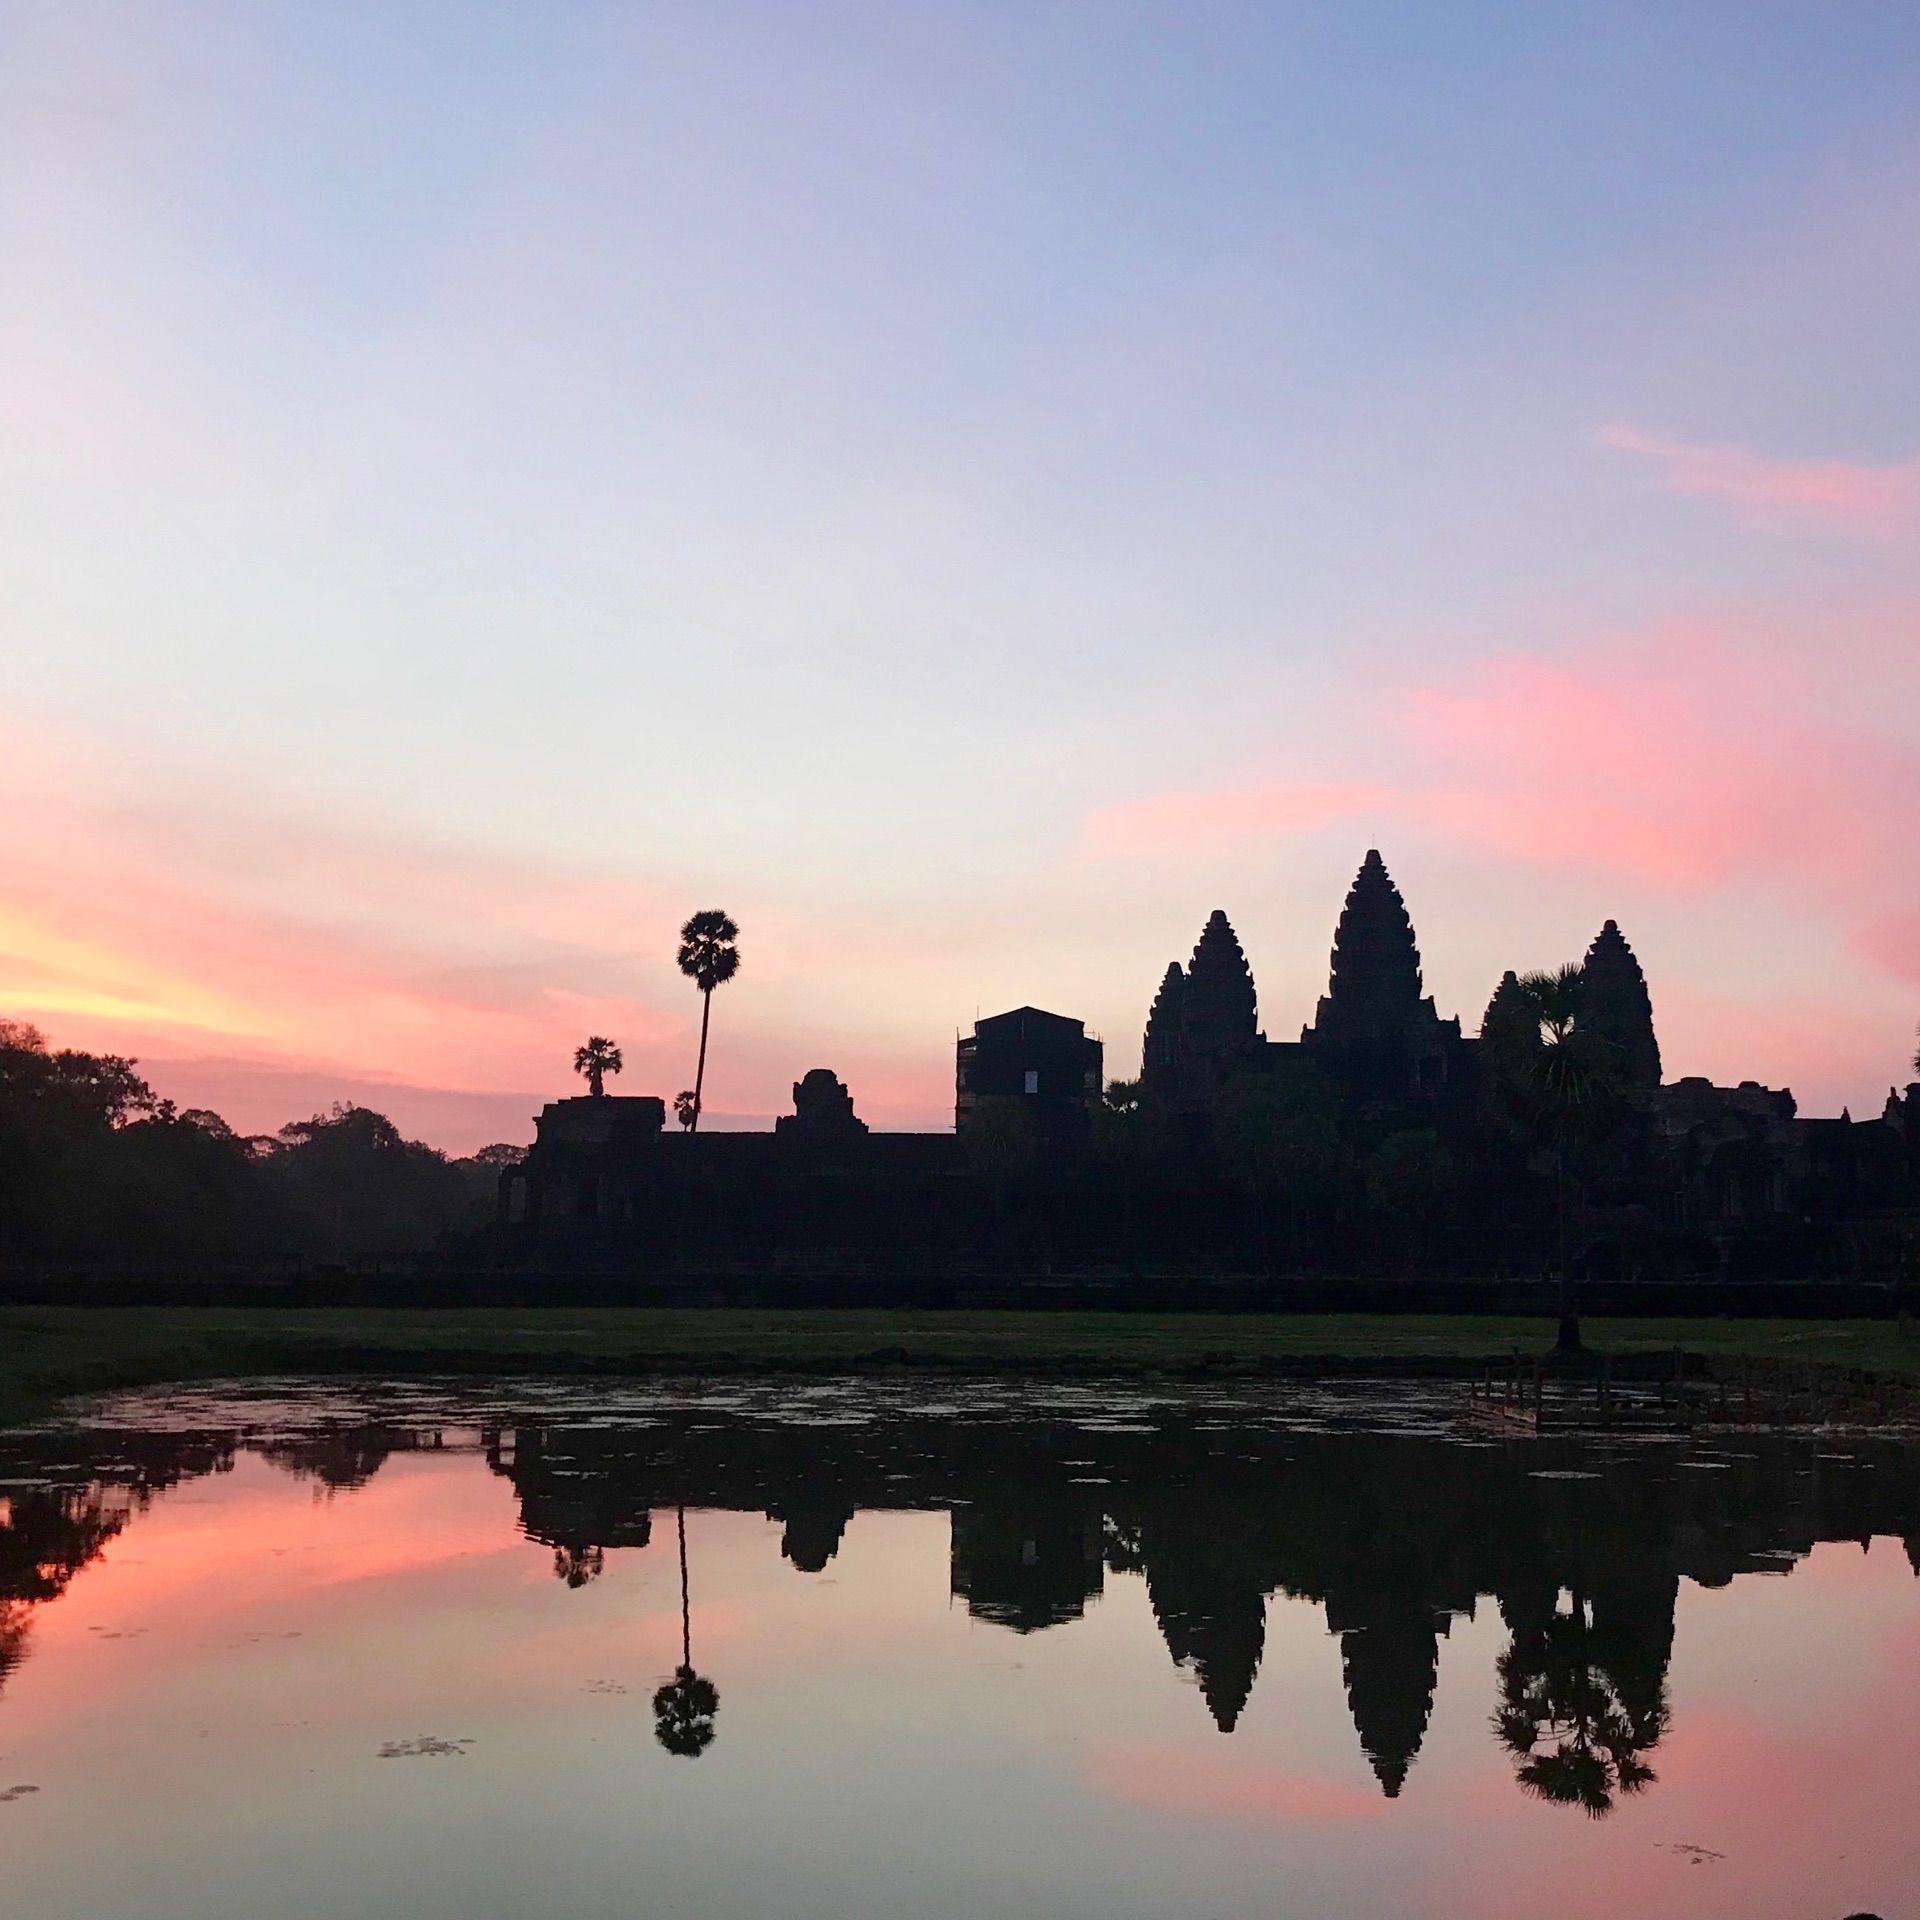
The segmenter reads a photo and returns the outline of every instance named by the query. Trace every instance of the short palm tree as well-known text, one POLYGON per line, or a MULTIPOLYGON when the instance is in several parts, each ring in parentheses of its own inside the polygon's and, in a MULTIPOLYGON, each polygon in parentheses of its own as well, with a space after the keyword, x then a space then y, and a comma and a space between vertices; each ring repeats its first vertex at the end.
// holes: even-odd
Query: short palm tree
POLYGON ((678 969, 696 984, 703 997, 701 1033, 689 1131, 697 1131, 703 1100, 704 1073, 708 1042, 712 992, 735 976, 741 963, 738 948, 739 928, 723 910, 705 910, 692 915, 682 928, 677 956, 678 969))
POLYGON ((604 1075, 621 1073, 624 1059, 618 1045, 605 1037, 594 1036, 575 1051, 574 1070, 587 1078, 591 1097, 601 1097, 604 1093, 604 1075))

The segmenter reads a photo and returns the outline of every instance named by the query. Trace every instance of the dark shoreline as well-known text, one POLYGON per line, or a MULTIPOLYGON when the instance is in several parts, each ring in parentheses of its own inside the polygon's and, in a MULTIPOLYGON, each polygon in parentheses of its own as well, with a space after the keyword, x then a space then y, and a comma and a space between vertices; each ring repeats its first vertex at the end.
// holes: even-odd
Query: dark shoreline
MULTIPOLYGON (((0 1418, 26 1418, 68 1395, 181 1381, 288 1374, 394 1376, 728 1377, 922 1373, 939 1377, 1094 1379, 1475 1378, 1489 1366, 1548 1357, 1553 1328, 1546 1318, 1415 1314, 1286 1314, 636 1308, 208 1308, 0 1307, 0 1418)), ((1920 1378, 1920 1339, 1890 1320, 1590 1319, 1587 1340, 1622 1379, 1671 1377, 1677 1351, 1689 1373, 1711 1372, 1749 1358, 1857 1370, 1894 1381, 1920 1378)))

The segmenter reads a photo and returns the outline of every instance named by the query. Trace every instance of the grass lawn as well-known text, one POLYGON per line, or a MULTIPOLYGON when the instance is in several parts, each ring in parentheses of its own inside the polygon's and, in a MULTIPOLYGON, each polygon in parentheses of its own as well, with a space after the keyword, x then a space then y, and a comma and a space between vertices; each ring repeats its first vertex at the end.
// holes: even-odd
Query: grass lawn
MULTIPOLYGON (((0 1414, 23 1415, 66 1393, 180 1380, 293 1372, 435 1373, 828 1371, 893 1366, 990 1373, 1233 1373, 1377 1359, 1387 1365, 1468 1360, 1542 1350, 1552 1339, 1549 1319, 1457 1315, 1286 1315, 872 1310, 516 1309, 0 1308, 0 1414)), ((1787 1356, 1920 1376, 1920 1341, 1893 1322, 1590 1318, 1585 1324, 1589 1346, 1617 1353, 1684 1348, 1708 1357, 1787 1356)))

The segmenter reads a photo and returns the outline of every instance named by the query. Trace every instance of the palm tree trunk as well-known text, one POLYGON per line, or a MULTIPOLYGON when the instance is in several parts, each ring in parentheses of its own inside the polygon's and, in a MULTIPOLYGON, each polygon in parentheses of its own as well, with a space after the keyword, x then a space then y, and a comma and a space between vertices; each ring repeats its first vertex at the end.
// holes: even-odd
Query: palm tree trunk
POLYGON ((697 1133, 702 1105, 705 1063, 707 1052, 711 1005, 711 988, 704 988, 703 993, 703 1010, 700 1042, 697 1066, 692 1122, 688 1132, 697 1133))
POLYGON ((1563 1140, 1556 1148, 1558 1236, 1558 1327, 1557 1348, 1563 1354, 1577 1354, 1583 1350, 1575 1285, 1570 1259, 1569 1207, 1565 1144, 1563 1140))
POLYGON ((684 1506, 677 1506, 676 1513, 678 1539, 683 1637, 683 1669, 691 1670, 689 1579, 684 1506))

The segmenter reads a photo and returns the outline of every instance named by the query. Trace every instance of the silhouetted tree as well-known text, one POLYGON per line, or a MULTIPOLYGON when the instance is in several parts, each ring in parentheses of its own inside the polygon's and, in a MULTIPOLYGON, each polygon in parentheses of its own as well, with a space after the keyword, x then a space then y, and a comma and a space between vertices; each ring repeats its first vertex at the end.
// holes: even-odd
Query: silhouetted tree
POLYGON ((1614 1125, 1618 1116, 1618 1086, 1609 1048, 1583 1023, 1584 978, 1582 968, 1568 965, 1554 972, 1531 973, 1501 987, 1505 1001, 1495 1035, 1482 1037, 1497 1102, 1513 1124, 1551 1154, 1555 1172, 1558 1264, 1559 1347, 1564 1353, 1581 1350, 1577 1294, 1570 1249, 1570 1164, 1614 1125))
POLYGON ((1032 1169, 1039 1157, 1040 1134, 1033 1117, 1018 1097, 990 1096, 977 1100, 962 1133, 962 1145, 969 1166, 987 1182, 996 1219, 1003 1213, 1008 1187, 1032 1169))
POLYGON ((1387 1134, 1369 1156, 1363 1173, 1369 1205, 1380 1218, 1412 1232, 1431 1225, 1446 1214, 1458 1190, 1458 1172, 1453 1158, 1434 1129, 1404 1129, 1387 1134))
POLYGON ((673 1101, 673 1107, 676 1118, 684 1130, 691 1131, 695 1124, 697 1114, 696 1097, 692 1089, 687 1089, 676 1094, 673 1101))
POLYGON ((1286 1209, 1291 1241, 1299 1243, 1305 1209, 1329 1190, 1339 1168, 1341 1147, 1334 1103, 1324 1080, 1311 1067, 1236 1077, 1222 1092, 1215 1144, 1226 1176, 1250 1198, 1260 1264, 1268 1265, 1268 1208, 1276 1197, 1286 1209))
POLYGON ((693 914, 683 926, 677 956, 678 969, 696 984, 704 1000, 690 1131, 697 1131, 703 1103, 704 1079, 713 991, 733 978, 741 965, 738 948, 739 928, 723 910, 706 910, 693 914))
POLYGON ((1104 1106, 1108 1111, 1121 1114, 1133 1114, 1139 1110, 1141 1102, 1141 1082, 1137 1078, 1132 1080, 1116 1079, 1108 1081, 1103 1096, 1104 1106))
POLYGON ((0 1240, 55 1253, 133 1252, 140 1255, 230 1252, 272 1241, 263 1201, 250 1178, 246 1154, 216 1115, 181 1116, 141 1078, 132 1059, 70 1050, 50 1051, 39 1030, 22 1021, 0 1023, 0 1240))
POLYGON ((262 1166, 270 1184, 298 1213, 305 1214, 321 1244, 340 1254, 387 1254, 419 1250, 459 1219, 469 1196, 467 1181, 445 1156, 421 1143, 407 1141, 389 1118, 366 1108, 338 1103, 331 1111, 281 1128, 279 1149, 262 1166))
POLYGON ((574 1054, 574 1070, 588 1079, 590 1096, 598 1098, 604 1095, 604 1075, 619 1074, 623 1068, 623 1056, 617 1044, 603 1036, 592 1036, 574 1054))
POLYGON ((696 1673, 691 1661, 689 1579, 684 1506, 676 1509, 679 1554, 683 1640, 682 1660, 672 1679, 656 1690, 653 1701, 657 1740, 668 1753, 683 1757, 698 1757, 713 1743, 720 1694, 712 1681, 696 1673))

